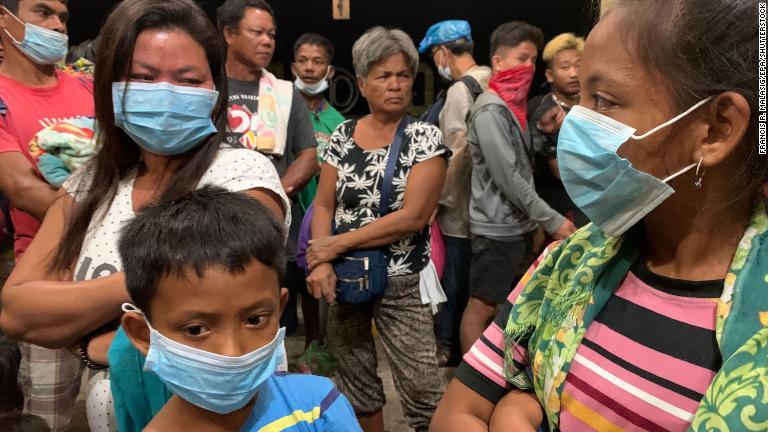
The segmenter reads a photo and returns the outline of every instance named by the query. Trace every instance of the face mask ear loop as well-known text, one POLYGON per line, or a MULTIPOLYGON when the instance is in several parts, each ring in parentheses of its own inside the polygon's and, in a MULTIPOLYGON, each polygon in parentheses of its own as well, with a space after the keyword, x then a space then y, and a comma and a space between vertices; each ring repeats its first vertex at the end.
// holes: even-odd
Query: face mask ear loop
POLYGON ((706 103, 713 99, 713 96, 711 96, 703 100, 702 100, 684 112, 664 123, 641 135, 632 135, 631 139, 637 140, 641 140, 668 126, 673 124, 679 120, 683 118, 706 103))
POLYGON ((702 188, 703 180, 703 176, 705 175, 706 171, 706 167, 700 171, 701 165, 703 160, 703 156, 702 156, 699 161, 696 167, 695 177, 696 179, 694 183, 694 186, 698 189, 702 188))
POLYGON ((141 309, 130 303, 122 303, 121 309, 126 313, 134 313, 142 316, 150 330, 154 330, 147 317, 141 309))

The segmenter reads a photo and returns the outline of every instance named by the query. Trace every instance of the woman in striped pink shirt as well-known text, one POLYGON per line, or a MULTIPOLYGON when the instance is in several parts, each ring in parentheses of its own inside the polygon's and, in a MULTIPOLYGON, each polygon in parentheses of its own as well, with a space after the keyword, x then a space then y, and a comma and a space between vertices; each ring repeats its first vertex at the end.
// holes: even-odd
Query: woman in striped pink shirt
POLYGON ((768 405, 759 402, 768 392, 768 294, 768 240, 768 221, 762 189, 768 178, 768 162, 759 154, 758 133, 758 2, 725 0, 616 0, 587 38, 580 69, 580 106, 570 112, 559 133, 558 156, 562 179, 573 200, 594 222, 560 243, 551 245, 511 293, 503 309, 464 358, 433 419, 432 432, 517 431, 543 429, 568 431, 606 431, 765 430, 768 426, 768 405))

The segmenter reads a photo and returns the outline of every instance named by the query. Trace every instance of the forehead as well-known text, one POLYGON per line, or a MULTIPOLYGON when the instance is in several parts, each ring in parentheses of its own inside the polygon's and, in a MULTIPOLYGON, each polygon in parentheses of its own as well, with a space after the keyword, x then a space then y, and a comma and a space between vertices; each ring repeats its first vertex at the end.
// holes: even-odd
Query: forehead
POLYGON ((265 30, 274 30, 275 27, 273 18, 267 11, 260 9, 250 7, 245 10, 240 24, 249 27, 258 27, 265 30))
POLYGON ((207 68, 208 64, 204 49, 189 35, 182 31, 170 29, 161 29, 159 30, 146 30, 138 36, 134 51, 134 62, 147 62, 158 63, 166 67, 194 65, 207 68))
POLYGON ((327 57, 327 52, 321 45, 307 43, 300 46, 297 50, 297 56, 316 57, 327 57))
POLYGON ((599 78, 620 83, 628 83, 639 80, 647 80, 648 73, 639 61, 628 49, 629 43, 616 35, 620 35, 624 38, 628 37, 627 33, 619 31, 619 22, 617 14, 608 14, 597 24, 588 37, 582 57, 581 72, 586 84, 599 78))
POLYGON ((522 54, 527 54, 533 56, 537 54, 538 50, 535 44, 529 41, 524 41, 519 44, 513 47, 506 46, 502 46, 497 49, 496 54, 501 57, 505 57, 514 56, 522 54))
POLYGON ((20 0, 18 4, 19 4, 19 8, 31 8, 36 6, 43 5, 60 12, 66 12, 68 7, 67 1, 63 0, 20 0))
POLYGON ((581 59, 581 54, 578 50, 574 49, 568 49, 559 52, 555 55, 553 61, 556 62, 566 62, 564 61, 572 62, 581 59))
POLYGON ((279 302, 279 283, 277 273, 268 267, 255 260, 251 264, 247 265, 244 271, 233 273, 221 267, 213 267, 206 269, 201 278, 193 271, 186 271, 181 274, 173 274, 161 279, 158 284, 157 294, 153 300, 153 308, 159 307, 164 313, 180 313, 186 310, 193 310, 222 315, 233 315, 259 301, 268 300, 279 302))

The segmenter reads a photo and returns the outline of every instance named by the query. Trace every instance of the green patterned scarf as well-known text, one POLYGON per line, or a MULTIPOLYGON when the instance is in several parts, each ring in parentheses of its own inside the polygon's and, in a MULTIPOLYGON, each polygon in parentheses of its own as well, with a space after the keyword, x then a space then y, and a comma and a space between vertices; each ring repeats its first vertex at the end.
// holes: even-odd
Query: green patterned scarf
MULTIPOLYGON (((551 431, 558 427, 561 404, 560 398, 571 363, 588 327, 621 283, 632 265, 639 258, 641 236, 637 229, 620 238, 607 238, 591 223, 553 248, 533 274, 515 303, 505 329, 505 374, 508 381, 519 388, 533 387, 544 409, 551 431), (533 369, 533 383, 528 382, 525 372, 517 369, 512 358, 513 344, 526 344, 533 369)), ((765 207, 761 203, 740 243, 725 281, 725 286, 717 308, 716 337, 724 363, 700 403, 691 425, 690 431, 768 431, 768 218, 765 207)))

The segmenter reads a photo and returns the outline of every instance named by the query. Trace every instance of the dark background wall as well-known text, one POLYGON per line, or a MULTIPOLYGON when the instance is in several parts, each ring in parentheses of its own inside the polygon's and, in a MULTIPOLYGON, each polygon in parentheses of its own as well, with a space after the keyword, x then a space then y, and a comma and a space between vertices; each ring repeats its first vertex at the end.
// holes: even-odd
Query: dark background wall
MULTIPOLYGON (((356 38, 368 28, 375 25, 398 27, 409 33, 417 45, 430 25, 443 19, 467 19, 471 24, 476 45, 475 56, 479 64, 488 64, 489 34, 501 23, 513 20, 521 20, 539 26, 547 39, 563 32, 573 32, 585 36, 594 20, 594 9, 590 0, 351 0, 351 21, 336 21, 332 19, 332 0, 272 0, 271 4, 275 10, 278 30, 277 49, 271 70, 278 75, 289 79, 293 41, 304 32, 312 31, 322 34, 332 40, 335 45, 337 53, 334 63, 339 70, 330 90, 331 101, 345 112, 359 115, 368 109, 355 90, 351 64, 351 48, 356 38)), ((70 33, 73 44, 95 36, 107 14, 118 0, 70 0, 70 33)), ((414 112, 419 111, 433 100, 436 93, 445 86, 434 71, 429 58, 422 57, 423 62, 414 90, 414 112)), ((532 94, 545 91, 542 64, 538 66, 532 94)), ((198 0, 211 17, 215 17, 215 9, 223 0, 198 0)))

